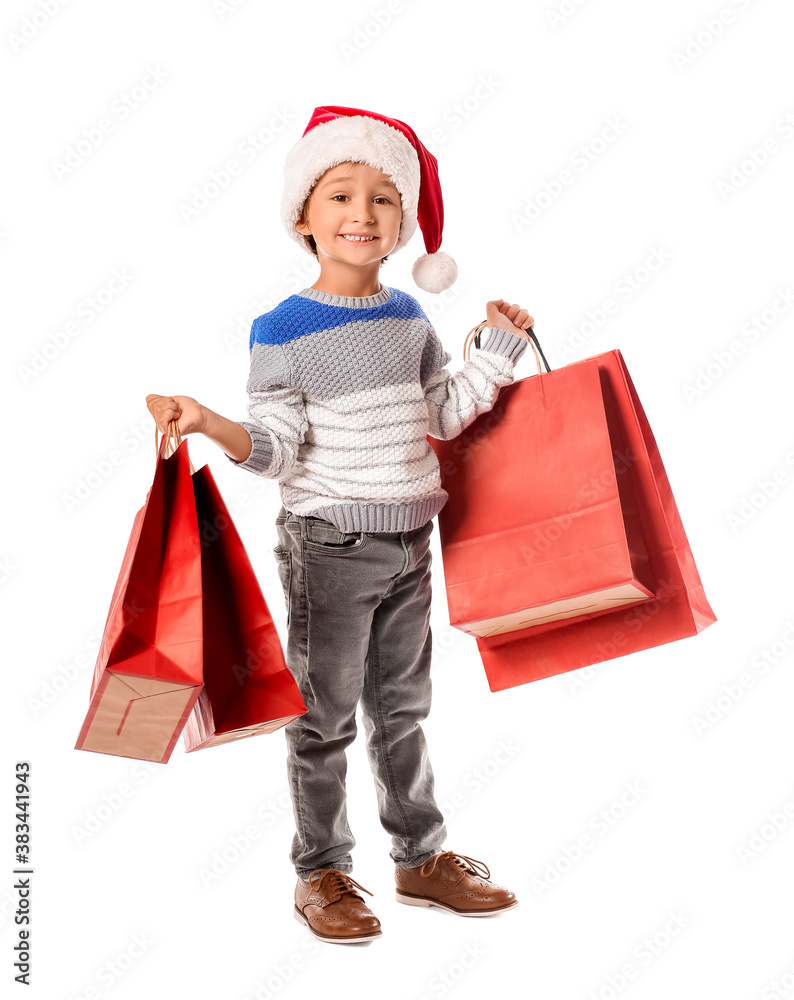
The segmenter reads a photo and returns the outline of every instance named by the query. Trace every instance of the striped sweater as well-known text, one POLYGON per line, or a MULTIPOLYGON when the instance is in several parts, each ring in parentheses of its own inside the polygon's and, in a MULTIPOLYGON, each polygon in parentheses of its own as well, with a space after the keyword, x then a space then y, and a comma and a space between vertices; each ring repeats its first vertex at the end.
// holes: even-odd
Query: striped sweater
POLYGON ((471 357, 455 375, 444 367, 451 359, 417 300, 399 289, 383 286, 376 294, 362 297, 340 296, 309 287, 292 295, 253 321, 250 338, 249 420, 238 421, 250 434, 253 448, 247 459, 232 464, 278 481, 283 505, 293 513, 325 518, 342 531, 389 532, 412 530, 423 525, 443 507, 449 494, 441 487, 439 462, 426 436, 450 440, 495 404, 500 388, 513 381, 513 366, 529 344, 525 338, 500 328, 484 328, 482 349, 471 348, 471 357))

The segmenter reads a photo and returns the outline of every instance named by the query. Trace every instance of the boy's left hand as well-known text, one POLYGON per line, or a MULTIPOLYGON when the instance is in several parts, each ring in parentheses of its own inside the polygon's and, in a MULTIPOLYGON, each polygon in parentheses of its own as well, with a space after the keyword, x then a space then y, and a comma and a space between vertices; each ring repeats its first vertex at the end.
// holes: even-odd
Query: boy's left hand
POLYGON ((526 309, 522 309, 519 305, 507 303, 504 299, 487 301, 486 307, 487 325, 503 329, 529 339, 526 328, 534 326, 534 319, 526 309))

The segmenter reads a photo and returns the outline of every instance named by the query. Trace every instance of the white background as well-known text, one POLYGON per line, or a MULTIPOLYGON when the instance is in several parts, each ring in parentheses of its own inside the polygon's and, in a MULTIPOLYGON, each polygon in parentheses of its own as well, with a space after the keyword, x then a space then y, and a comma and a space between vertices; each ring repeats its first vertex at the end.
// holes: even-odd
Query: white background
MULTIPOLYGON (((5 441, 1 596, 5 685, 0 810, 0 979, 5 996, 25 992, 13 980, 13 763, 33 762, 33 987, 24 995, 45 998, 455 997, 632 998, 711 997, 732 1000, 794 995, 792 705, 791 515, 794 436, 791 417, 792 171, 791 8, 783 1, 644 4, 622 0, 482 5, 470 13, 449 3, 237 3, 71 0, 48 16, 34 0, 3 5, 2 381, 5 441), (437 528, 434 532, 434 705, 425 727, 451 848, 480 860, 521 899, 518 909, 485 921, 399 905, 361 734, 349 751, 349 813, 355 837, 354 873, 384 928, 381 940, 354 948, 318 944, 292 917, 291 817, 282 732, 188 755, 178 746, 168 766, 73 750, 85 711, 97 647, 133 519, 152 482, 156 452, 145 395, 187 393, 233 419, 244 419, 251 319, 318 276, 317 264, 286 236, 279 220, 283 159, 321 103, 364 107, 408 122, 438 158, 446 216, 443 245, 460 266, 459 282, 438 298, 414 286, 409 268, 424 249, 420 234, 381 271, 385 283, 416 295, 460 368, 464 335, 485 316, 485 300, 503 297, 528 308, 552 366, 620 347, 655 434, 717 623, 700 635, 572 673, 491 694, 472 638, 449 627, 437 528), (181 210, 233 158, 241 170, 188 222, 181 210), (56 165, 106 118, 113 127, 65 172, 56 165), (85 306, 119 270, 128 282, 89 320, 85 306), (600 325, 587 321, 608 297, 620 307, 600 325), (592 845, 572 864, 564 857, 584 833, 592 845), (240 148, 255 132, 266 140, 251 159, 240 148), (227 871, 208 882, 200 873, 226 856, 227 871), (626 808, 619 803, 631 782, 643 790, 626 808), (604 835, 591 822, 602 809, 612 818, 604 835), (625 275, 635 275, 632 295, 617 294, 625 275), (655 271, 643 268, 655 250, 666 259, 655 271), (546 196, 565 169, 572 182, 546 196)), ((208 462, 239 528, 283 638, 284 604, 273 556, 278 485, 234 468, 209 440, 188 438, 195 468, 208 462)), ((515 374, 533 373, 529 351, 515 374)))

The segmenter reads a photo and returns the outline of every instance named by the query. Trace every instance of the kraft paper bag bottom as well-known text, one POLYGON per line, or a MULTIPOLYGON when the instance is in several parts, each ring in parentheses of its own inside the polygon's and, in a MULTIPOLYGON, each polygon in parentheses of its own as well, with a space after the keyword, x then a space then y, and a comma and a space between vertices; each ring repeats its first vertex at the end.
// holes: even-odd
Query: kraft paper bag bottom
POLYGON ((183 733, 183 739, 186 753, 252 736, 273 733, 307 711, 291 673, 286 667, 260 680, 243 686, 238 697, 230 703, 216 692, 215 703, 211 691, 205 686, 188 720, 183 733))
POLYGON ((538 635, 543 625, 587 614, 592 617, 612 611, 617 607, 630 606, 652 600, 655 594, 638 581, 633 580, 621 585, 528 609, 520 609, 510 614, 472 622, 455 622, 453 626, 482 638, 532 627, 538 635))
POLYGON ((184 724, 201 692, 202 685, 185 684, 156 678, 116 674, 110 669, 105 671, 91 702, 78 742, 78 749, 162 763, 168 761, 184 724))
MULTIPOLYGON (((187 726, 185 730, 186 744, 185 751, 190 752, 209 747, 223 744, 258 735, 273 733, 293 720, 298 715, 293 714, 265 723, 254 725, 249 728, 223 734, 217 734, 200 742, 188 744, 188 730, 187 726)), ((200 734, 194 738, 200 740, 200 734)))

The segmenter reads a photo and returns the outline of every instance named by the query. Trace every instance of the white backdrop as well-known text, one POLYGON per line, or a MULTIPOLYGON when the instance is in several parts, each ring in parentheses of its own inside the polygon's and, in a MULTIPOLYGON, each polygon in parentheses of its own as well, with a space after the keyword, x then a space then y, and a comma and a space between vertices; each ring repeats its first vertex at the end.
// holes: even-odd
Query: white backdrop
MULTIPOLYGON (((791 86, 792 8, 783 0, 648 4, 617 0, 492 3, 472 13, 447 3, 376 0, 365 3, 9 0, 3 7, 3 198, 0 210, 5 441, 1 569, 5 676, 0 914, 3 995, 23 995, 15 975, 14 764, 32 765, 31 996, 54 1000, 103 998, 437 997, 654 998, 715 996, 728 1000, 794 996, 791 723, 794 611, 789 577, 794 467, 790 362, 794 289, 791 247, 794 108, 791 86), (316 263, 285 235, 278 218, 284 156, 320 104, 355 105, 407 121, 438 158, 446 213, 443 247, 459 264, 459 282, 441 298, 420 291, 410 279, 422 236, 385 264, 382 280, 419 298, 459 369, 465 333, 485 316, 485 300, 502 297, 527 307, 553 367, 619 346, 651 422, 717 623, 698 636, 506 691, 490 693, 473 638, 449 627, 437 527, 434 531, 434 704, 425 728, 451 848, 481 860, 520 897, 517 910, 485 921, 399 905, 361 734, 349 751, 348 782, 355 874, 385 931, 376 943, 348 948, 319 944, 292 918, 291 811, 286 786, 284 731, 152 764, 74 750, 108 606, 133 520, 152 482, 156 450, 145 395, 187 393, 233 419, 245 418, 250 321, 319 274, 316 263)), ((234 468, 209 440, 193 434, 188 445, 196 469, 208 462, 235 519, 283 638, 285 607, 273 557, 278 485, 234 468)), ((533 373, 529 351, 516 377, 533 373)))

